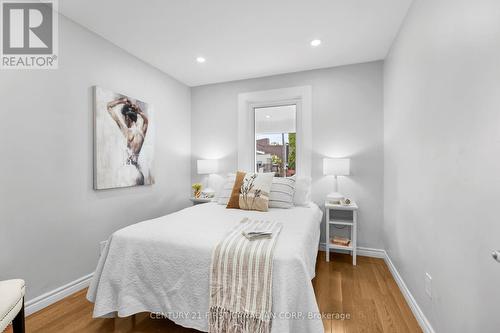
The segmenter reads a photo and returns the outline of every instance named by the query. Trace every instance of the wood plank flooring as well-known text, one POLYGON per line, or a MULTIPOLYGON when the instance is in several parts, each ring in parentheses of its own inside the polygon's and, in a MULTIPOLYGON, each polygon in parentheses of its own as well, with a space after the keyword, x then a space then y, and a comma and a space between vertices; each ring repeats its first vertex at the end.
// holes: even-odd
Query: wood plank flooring
MULTIPOLYGON (((417 322, 387 267, 382 259, 359 257, 357 266, 351 266, 351 256, 340 254, 333 254, 331 262, 325 263, 325 252, 319 252, 316 269, 317 275, 313 282, 314 287, 320 310, 325 315, 323 321, 326 333, 350 332, 395 332, 399 333, 414 332, 422 332, 417 322)), ((26 318, 26 333, 74 333, 78 332, 99 333, 109 332, 116 333, 126 333, 139 332, 143 333, 156 332, 178 333, 199 332, 194 330, 183 328, 166 319, 150 319, 148 314, 138 314, 129 318, 106 319, 91 319, 92 305, 85 298, 86 289, 68 297, 26 318)), ((12 333, 10 326, 6 332, 12 333)))

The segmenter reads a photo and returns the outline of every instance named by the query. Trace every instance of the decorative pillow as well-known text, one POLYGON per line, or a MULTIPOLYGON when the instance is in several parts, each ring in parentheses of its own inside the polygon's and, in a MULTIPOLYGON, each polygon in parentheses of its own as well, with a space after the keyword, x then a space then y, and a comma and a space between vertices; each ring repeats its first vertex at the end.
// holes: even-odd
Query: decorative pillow
POLYGON ((228 174, 228 175, 224 181, 224 182, 217 194, 217 203, 223 205, 227 205, 232 192, 236 176, 236 174, 232 173, 233 174, 228 174))
POLYGON ((239 200, 240 192, 246 173, 241 171, 238 171, 236 175, 231 194, 227 205, 226 208, 234 208, 238 209, 240 208, 239 204, 239 200))
POLYGON ((242 209, 248 210, 267 211, 269 204, 269 197, 271 189, 271 185, 274 177, 274 173, 247 173, 244 178, 239 195, 239 208, 242 209))
POLYGON ((310 198, 311 194, 311 178, 306 177, 302 177, 296 178, 295 174, 292 178, 296 179, 295 187, 294 200, 294 204, 297 206, 308 206, 311 200, 310 198))
POLYGON ((295 178, 291 177, 286 178, 280 177, 274 177, 272 182, 270 195, 269 200, 269 207, 274 208, 292 208, 294 205, 295 181, 296 182, 295 178))

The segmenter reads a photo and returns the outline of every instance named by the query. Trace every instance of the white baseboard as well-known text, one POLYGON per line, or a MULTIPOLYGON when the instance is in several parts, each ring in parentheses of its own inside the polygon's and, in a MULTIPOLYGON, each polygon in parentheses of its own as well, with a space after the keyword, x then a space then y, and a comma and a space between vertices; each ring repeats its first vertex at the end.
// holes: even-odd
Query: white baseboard
POLYGON ((399 287, 401 291, 423 331, 426 333, 436 333, 423 312, 422 311, 417 302, 406 285, 403 279, 397 270, 395 266, 385 250, 385 261, 392 275, 399 287))
POLYGON ((372 248, 362 247, 358 247, 357 251, 357 255, 370 257, 379 258, 385 259, 386 254, 384 250, 372 248))
MULTIPOLYGON (((424 333, 436 333, 427 318, 424 314, 399 273, 386 251, 382 249, 367 248, 363 247, 358 247, 357 251, 357 255, 369 257, 380 258, 384 259, 384 260, 403 295, 411 310, 424 333)), ((319 249, 324 252, 326 248, 326 243, 320 243, 319 249)), ((346 251, 339 250, 338 252, 345 253, 346 251)), ((337 252, 335 249, 334 252, 337 252)))
POLYGON ((25 316, 28 316, 68 296, 89 286, 93 273, 87 275, 71 282, 58 288, 41 295, 25 302, 25 316))

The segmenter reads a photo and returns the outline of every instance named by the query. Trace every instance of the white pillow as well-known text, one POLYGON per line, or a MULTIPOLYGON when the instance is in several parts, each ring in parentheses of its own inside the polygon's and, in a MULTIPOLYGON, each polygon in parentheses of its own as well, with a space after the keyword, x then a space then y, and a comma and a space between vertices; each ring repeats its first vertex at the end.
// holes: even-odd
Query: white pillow
POLYGON ((296 182, 295 178, 291 177, 286 178, 280 177, 274 177, 272 182, 270 195, 269 200, 269 207, 274 208, 283 208, 287 209, 293 207, 294 203, 295 184, 296 182))
POLYGON ((227 205, 232 192, 232 191, 236 177, 236 174, 228 174, 228 175, 224 181, 223 184, 217 194, 217 203, 223 205, 227 205))
POLYGON ((298 179, 295 175, 290 178, 295 178, 296 181, 295 186, 295 190, 294 197, 293 201, 296 206, 308 206, 311 200, 311 178, 309 177, 298 177, 298 179))

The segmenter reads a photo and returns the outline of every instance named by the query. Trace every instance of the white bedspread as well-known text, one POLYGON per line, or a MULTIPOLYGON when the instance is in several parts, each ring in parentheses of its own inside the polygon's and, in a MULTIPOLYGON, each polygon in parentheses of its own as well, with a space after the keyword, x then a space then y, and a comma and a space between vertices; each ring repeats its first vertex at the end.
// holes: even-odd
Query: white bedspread
POLYGON ((275 315, 272 325, 272 333, 319 333, 324 331, 311 281, 315 274, 315 265, 320 233, 321 210, 313 204, 309 207, 295 207, 291 209, 272 209, 268 212, 246 211, 226 208, 222 205, 209 203, 191 207, 172 214, 132 225, 115 232, 110 238, 102 254, 86 297, 95 303, 93 317, 116 316, 124 317, 141 312, 160 312, 178 324, 206 332, 208 328, 207 314, 209 307, 209 277, 212 250, 228 231, 244 217, 281 222, 283 226, 275 251, 275 258, 273 270, 273 311, 275 315))

